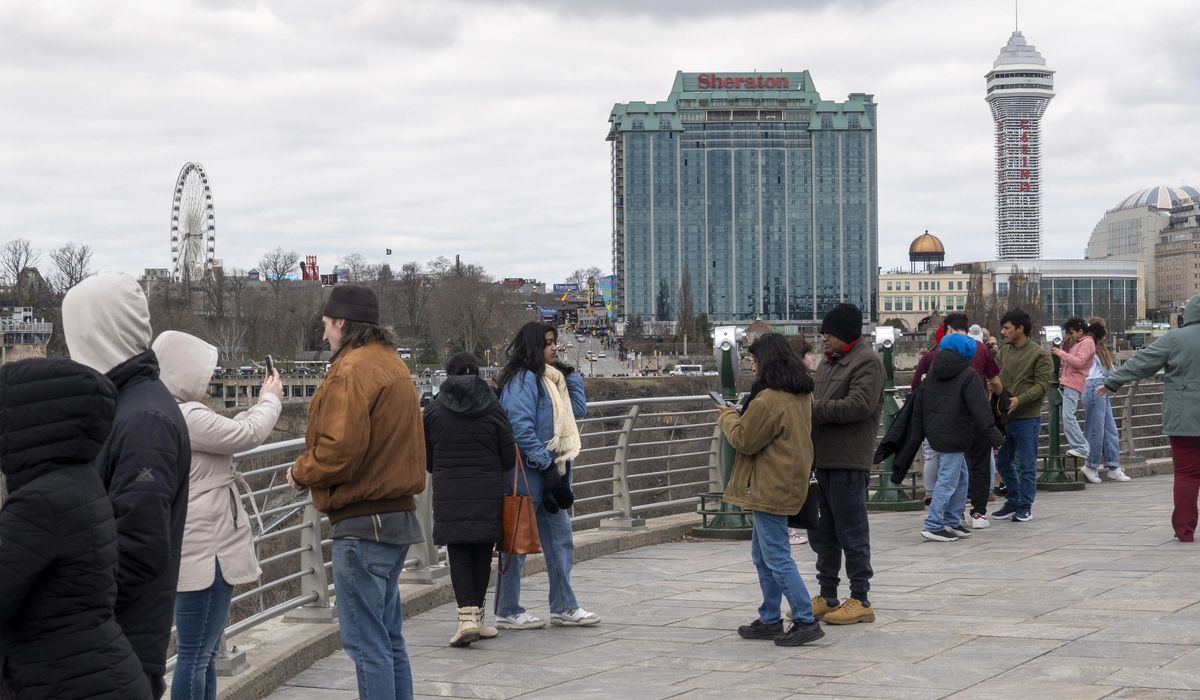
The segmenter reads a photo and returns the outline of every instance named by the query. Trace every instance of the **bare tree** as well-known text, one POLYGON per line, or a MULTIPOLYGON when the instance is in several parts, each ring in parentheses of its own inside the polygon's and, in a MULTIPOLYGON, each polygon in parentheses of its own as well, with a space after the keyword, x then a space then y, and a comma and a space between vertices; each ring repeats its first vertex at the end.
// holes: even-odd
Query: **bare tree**
MULTIPOLYGON (((26 268, 37 265, 41 254, 34 250, 31 243, 28 239, 18 238, 4 244, 0 249, 0 272, 6 283, 15 287, 19 286, 21 274, 26 268)), ((25 305, 28 299, 17 298, 18 304, 25 305)))
POLYGON ((359 283, 376 280, 378 274, 378 266, 372 264, 360 253, 351 253, 341 258, 337 265, 338 269, 346 274, 345 280, 354 283, 359 283))
POLYGON ((270 286, 276 297, 279 297, 284 284, 288 277, 293 275, 298 266, 300 255, 294 251, 286 251, 281 247, 277 247, 262 257, 259 263, 259 269, 263 278, 270 286))
POLYGON ((419 337, 427 331, 427 325, 429 306, 433 291, 433 282, 430 276, 425 273, 420 263, 413 261, 404 264, 394 286, 397 291, 396 301, 397 305, 397 323, 402 326, 404 335, 411 337, 419 337))
POLYGON ((50 284, 57 294, 63 295, 76 285, 94 273, 90 268, 93 253, 89 245, 69 243, 50 251, 49 255, 55 270, 51 271, 50 284))
POLYGON ((433 336, 446 352, 467 351, 481 358, 499 339, 507 338, 515 325, 520 309, 510 296, 478 267, 473 265, 460 265, 438 281, 432 295, 430 307, 430 323, 433 336))
POLYGON ((577 269, 568 276, 565 281, 568 283, 578 284, 580 289, 585 289, 588 283, 589 279, 598 278, 604 274, 599 267, 592 266, 587 268, 577 269))
POLYGON ((694 300, 690 274, 685 268, 683 272, 678 296, 677 313, 677 335, 689 337, 695 339, 695 323, 694 300))

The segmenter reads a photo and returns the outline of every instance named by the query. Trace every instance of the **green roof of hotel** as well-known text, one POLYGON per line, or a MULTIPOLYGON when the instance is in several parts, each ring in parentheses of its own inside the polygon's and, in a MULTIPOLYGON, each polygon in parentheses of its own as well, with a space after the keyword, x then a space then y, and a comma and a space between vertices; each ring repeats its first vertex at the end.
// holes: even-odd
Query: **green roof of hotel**
MULTIPOLYGON (((780 109, 811 109, 815 115, 829 116, 832 129, 839 130, 849 128, 848 114, 858 114, 859 129, 868 130, 874 128, 865 106, 873 101, 873 96, 865 93, 852 93, 845 102, 840 103, 821 99, 808 71, 792 72, 720 72, 686 73, 679 71, 676 75, 668 99, 660 102, 633 101, 615 104, 610 114, 610 137, 616 132, 635 131, 681 131, 683 127, 678 112, 679 100, 800 100, 802 105, 780 106, 780 109), (699 89, 700 76, 715 76, 723 79, 729 77, 755 79, 759 76, 776 80, 786 77, 789 88, 741 89, 699 89), (641 123, 635 130, 635 119, 641 123)), ((743 105, 730 104, 718 106, 708 105, 686 106, 684 110, 701 109, 737 109, 743 105)), ((823 129, 820 118, 813 118, 808 129, 818 131, 823 129)))

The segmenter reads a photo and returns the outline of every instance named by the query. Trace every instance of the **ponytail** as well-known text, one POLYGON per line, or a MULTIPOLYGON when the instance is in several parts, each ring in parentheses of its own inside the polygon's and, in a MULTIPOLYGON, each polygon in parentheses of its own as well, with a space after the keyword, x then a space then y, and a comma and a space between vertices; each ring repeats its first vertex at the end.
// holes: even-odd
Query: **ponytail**
POLYGON ((1107 336, 1107 331, 1104 319, 1097 317, 1090 317, 1087 322, 1087 327, 1085 332, 1093 338, 1096 346, 1096 353, 1104 367, 1110 371, 1113 367, 1113 361, 1108 349, 1104 341, 1107 336))

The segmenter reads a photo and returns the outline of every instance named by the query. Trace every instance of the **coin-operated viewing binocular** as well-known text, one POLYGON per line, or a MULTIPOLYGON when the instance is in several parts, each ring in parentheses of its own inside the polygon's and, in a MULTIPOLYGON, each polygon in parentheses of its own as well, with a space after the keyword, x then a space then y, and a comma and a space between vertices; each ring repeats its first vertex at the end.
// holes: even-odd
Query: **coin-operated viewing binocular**
POLYGON ((746 335, 745 329, 737 326, 720 326, 713 329, 713 347, 714 355, 719 363, 723 350, 730 350, 736 354, 739 344, 745 339, 746 335))
POLYGON ((1063 346, 1064 334, 1062 327, 1058 326, 1047 326, 1042 329, 1043 343, 1048 346, 1059 347, 1063 346))
POLYGON ((892 326, 878 326, 873 330, 874 344, 876 348, 890 348, 894 346, 896 342, 898 333, 896 328, 892 326))

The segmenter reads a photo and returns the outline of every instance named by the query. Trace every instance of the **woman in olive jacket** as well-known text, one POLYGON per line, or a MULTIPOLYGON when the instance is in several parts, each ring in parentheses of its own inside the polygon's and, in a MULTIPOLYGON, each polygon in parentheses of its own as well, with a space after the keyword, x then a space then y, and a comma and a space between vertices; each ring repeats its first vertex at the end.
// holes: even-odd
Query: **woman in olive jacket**
POLYGON ((741 414, 729 407, 720 411, 719 426, 738 455, 723 500, 753 513, 752 560, 756 568, 763 597, 758 619, 737 629, 740 636, 749 639, 774 639, 777 646, 797 646, 820 638, 825 635, 812 613, 812 601, 791 554, 787 532, 787 518, 799 511, 807 496, 813 458, 811 419, 813 380, 784 337, 770 332, 759 337, 748 349, 757 377, 741 414), (793 625, 784 633, 780 599, 785 596, 791 606, 793 625))

